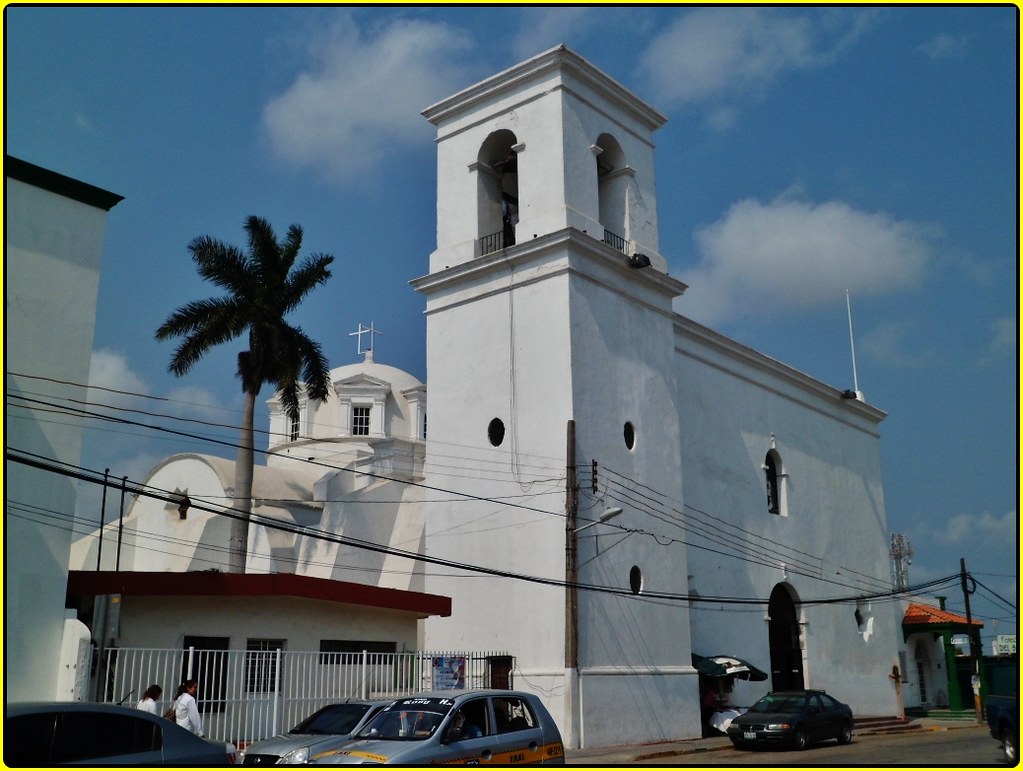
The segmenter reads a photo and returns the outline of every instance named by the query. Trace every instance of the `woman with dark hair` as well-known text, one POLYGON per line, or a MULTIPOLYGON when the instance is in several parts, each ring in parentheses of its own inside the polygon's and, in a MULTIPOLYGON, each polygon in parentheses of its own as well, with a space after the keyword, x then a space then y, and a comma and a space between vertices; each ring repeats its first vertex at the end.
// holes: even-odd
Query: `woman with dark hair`
POLYGON ((157 704, 162 695, 162 687, 154 683, 146 689, 142 699, 137 703, 137 709, 148 712, 154 715, 159 715, 157 704))
POLYGON ((202 723, 196 702, 197 682, 194 678, 185 681, 179 686, 177 696, 174 703, 175 721, 178 725, 190 731, 199 736, 203 736, 202 723))

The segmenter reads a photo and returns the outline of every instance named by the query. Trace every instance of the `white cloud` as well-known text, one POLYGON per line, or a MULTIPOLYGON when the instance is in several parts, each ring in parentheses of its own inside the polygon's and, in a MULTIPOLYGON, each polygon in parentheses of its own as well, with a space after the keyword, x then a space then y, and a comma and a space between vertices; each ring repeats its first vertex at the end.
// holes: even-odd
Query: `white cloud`
POLYGON ((101 349, 93 352, 91 356, 89 382, 90 387, 96 391, 90 395, 90 401, 102 400, 107 404, 111 398, 124 398, 115 393, 105 392, 99 389, 109 389, 143 395, 149 394, 149 388, 141 377, 131 369, 126 357, 110 349, 101 349))
POLYGON ((516 61, 528 59, 546 50, 562 43, 571 44, 576 41, 580 42, 587 39, 589 33, 606 17, 595 13, 593 7, 579 6, 535 6, 524 9, 520 22, 522 28, 512 39, 510 49, 516 61))
POLYGON ((898 220, 886 214, 860 211, 840 201, 813 203, 785 195, 765 204, 749 198, 732 205, 720 220, 695 232, 700 261, 696 267, 682 273, 681 279, 691 286, 677 306, 680 313, 707 324, 731 321, 743 315, 776 315, 803 311, 843 301, 846 288, 855 296, 876 296, 911 287, 919 281, 930 256, 929 229, 913 222, 898 220))
POLYGON ((694 9, 681 16, 652 41, 640 62, 640 71, 649 79, 659 104, 674 105, 761 94, 786 72, 827 66, 863 33, 873 17, 872 11, 794 12, 785 10, 742 7, 730 8, 694 9))
POLYGON ((980 359, 980 364, 988 364, 998 361, 1014 359, 1018 351, 1018 319, 1014 317, 1003 317, 992 323, 992 337, 980 359))
POLYGON ((943 528, 934 532, 935 539, 949 545, 962 545, 972 543, 980 545, 987 543, 1016 543, 1018 530, 1018 512, 1009 511, 1000 517, 996 517, 986 512, 979 514, 958 514, 950 518, 943 528))
POLYGON ((895 367, 913 368, 935 363, 938 353, 932 349, 921 349, 916 328, 908 321, 885 321, 864 335, 858 344, 861 352, 871 357, 874 361, 895 367))
POLYGON ((262 119, 276 155, 291 165, 321 170, 326 178, 342 184, 353 180, 398 146, 419 143, 431 130, 419 113, 427 105, 468 84, 467 70, 455 60, 473 44, 464 32, 444 24, 405 20, 390 23, 369 40, 350 22, 338 23, 325 32, 326 37, 309 46, 310 68, 298 75, 291 86, 265 106, 262 119))
POLYGON ((967 42, 966 38, 943 33, 935 36, 919 46, 919 51, 932 60, 949 59, 960 59, 964 57, 967 47, 967 42))

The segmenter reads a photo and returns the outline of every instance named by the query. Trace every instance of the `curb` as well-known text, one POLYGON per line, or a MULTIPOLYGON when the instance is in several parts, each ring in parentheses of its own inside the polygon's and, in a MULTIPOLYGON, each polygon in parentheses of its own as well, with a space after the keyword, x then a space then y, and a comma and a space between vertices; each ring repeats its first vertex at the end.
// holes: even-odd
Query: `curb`
MULTIPOLYGON (((612 754, 621 757, 621 760, 612 760, 609 756, 605 762, 612 765, 618 765, 631 762, 641 762, 688 755, 719 752, 733 749, 731 743, 721 736, 721 742, 711 745, 696 745, 643 752, 633 755, 623 748, 621 752, 612 754)), ((937 732, 975 727, 980 724, 955 721, 942 721, 940 725, 923 725, 916 723, 895 727, 862 728, 854 731, 854 736, 881 735, 888 735, 904 733, 937 732)), ((572 759, 568 757, 569 766, 573 764, 572 759)), ((601 765, 599 761, 591 761, 596 765, 601 765)), ((690 740, 696 742, 702 740, 690 740)))
POLYGON ((730 744, 720 746, 683 748, 675 750, 667 750, 633 756, 632 761, 639 761, 652 760, 683 755, 716 752, 727 750, 732 748, 730 744))

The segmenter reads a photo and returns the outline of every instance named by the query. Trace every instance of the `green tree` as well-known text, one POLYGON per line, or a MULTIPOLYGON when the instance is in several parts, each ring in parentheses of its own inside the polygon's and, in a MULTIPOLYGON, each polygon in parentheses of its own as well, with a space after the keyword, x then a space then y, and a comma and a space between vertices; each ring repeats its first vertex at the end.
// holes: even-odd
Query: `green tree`
POLYGON ((297 307, 311 290, 329 279, 333 255, 319 254, 308 256, 295 268, 302 241, 302 229, 291 224, 284 242, 280 242, 268 221, 251 215, 244 226, 248 236, 248 253, 208 236, 196 237, 188 246, 200 276, 227 291, 225 296, 191 302, 175 311, 155 332, 156 340, 184 337, 172 356, 168 370, 179 377, 185 374, 212 348, 247 334, 247 349, 238 353, 238 372, 245 398, 236 467, 233 508, 242 515, 231 522, 229 571, 245 573, 254 466, 254 410, 257 397, 264 383, 274 386, 289 417, 293 420, 299 415, 299 391, 303 388, 310 399, 325 401, 330 389, 329 367, 320 347, 299 328, 289 324, 284 317, 297 307))

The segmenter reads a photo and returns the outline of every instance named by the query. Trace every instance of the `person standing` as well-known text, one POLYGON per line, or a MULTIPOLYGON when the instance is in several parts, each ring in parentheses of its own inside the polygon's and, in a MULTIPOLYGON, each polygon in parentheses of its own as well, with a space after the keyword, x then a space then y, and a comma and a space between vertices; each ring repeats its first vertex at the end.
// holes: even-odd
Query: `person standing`
POLYGON ((174 703, 175 723, 202 738, 203 734, 201 717, 198 710, 196 698, 197 688, 197 680, 191 679, 183 682, 178 689, 178 694, 174 703))
POLYGON ((146 689, 142 699, 137 703, 137 709, 156 715, 159 715, 157 704, 162 695, 162 687, 154 683, 146 689))

